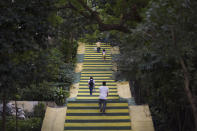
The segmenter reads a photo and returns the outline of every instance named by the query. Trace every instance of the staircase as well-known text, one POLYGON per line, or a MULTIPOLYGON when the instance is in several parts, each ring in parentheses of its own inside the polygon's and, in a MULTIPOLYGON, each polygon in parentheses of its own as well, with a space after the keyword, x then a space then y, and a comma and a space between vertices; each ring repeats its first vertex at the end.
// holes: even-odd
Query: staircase
POLYGON ((131 125, 127 101, 119 100, 119 98, 115 81, 112 78, 112 67, 111 60, 112 58, 110 50, 110 45, 101 44, 101 50, 99 54, 95 49, 97 47, 94 45, 86 45, 83 67, 83 71, 81 73, 80 83, 77 98, 75 101, 69 101, 67 105, 67 110, 65 123, 64 130, 69 131, 84 131, 91 130, 95 131, 99 130, 126 131, 131 131, 131 125), (107 86, 109 89, 109 93, 106 110, 106 115, 99 112, 98 98, 99 96, 99 86, 101 86, 103 81, 106 81, 107 86), (88 85, 88 81, 91 75, 95 81, 95 91, 93 91, 93 95, 90 95, 88 85), (104 61, 102 57, 102 51, 103 47, 106 51, 106 60, 104 61))

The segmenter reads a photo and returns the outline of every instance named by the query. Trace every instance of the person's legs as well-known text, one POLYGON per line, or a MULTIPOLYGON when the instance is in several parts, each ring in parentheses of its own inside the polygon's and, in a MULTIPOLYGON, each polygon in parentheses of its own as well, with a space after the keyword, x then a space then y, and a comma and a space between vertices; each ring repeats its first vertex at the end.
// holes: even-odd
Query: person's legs
POLYGON ((106 100, 103 100, 103 111, 102 109, 103 113, 105 113, 106 106, 107 102, 106 100))
POLYGON ((99 99, 99 107, 101 113, 102 111, 102 99, 99 99))
POLYGON ((105 60, 105 55, 103 55, 103 60, 105 60))
POLYGON ((98 47, 98 53, 100 53, 100 49, 102 48, 98 47))
POLYGON ((97 47, 97 53, 99 53, 99 47, 97 47))
POLYGON ((89 88, 90 90, 90 95, 92 95, 92 92, 93 88, 89 88))

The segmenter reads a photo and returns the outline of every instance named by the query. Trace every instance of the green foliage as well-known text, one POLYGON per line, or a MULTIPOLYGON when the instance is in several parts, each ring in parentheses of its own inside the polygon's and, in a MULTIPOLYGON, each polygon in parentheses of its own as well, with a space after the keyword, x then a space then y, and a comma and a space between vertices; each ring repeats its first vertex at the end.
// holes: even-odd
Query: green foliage
POLYGON ((53 14, 52 12, 48 18, 48 21, 55 27, 56 27, 60 24, 64 22, 63 21, 62 17, 61 17, 57 15, 56 16, 56 12, 53 12, 53 14))
POLYGON ((34 113, 33 111, 34 117, 38 117, 42 118, 43 121, 45 113, 46 108, 44 104, 42 103, 37 104, 39 105, 34 106, 34 110, 33 108, 34 113))
POLYGON ((54 95, 56 104, 59 105, 64 105, 65 103, 66 98, 69 97, 69 92, 65 90, 64 90, 61 88, 57 88, 54 95))
POLYGON ((27 100, 31 101, 29 100, 44 101, 49 101, 54 100, 53 93, 54 95, 54 89, 55 91, 54 86, 53 88, 50 84, 52 83, 49 83, 45 81, 45 82, 38 84, 38 86, 34 85, 29 85, 31 86, 21 89, 20 92, 22 97, 21 100, 27 100))
MULTIPOLYGON (((29 118, 31 119, 22 120, 18 120, 18 131, 40 131, 41 129, 42 123, 42 119, 40 118, 29 118)), ((5 131, 14 131, 15 129, 15 123, 16 125, 15 120, 16 119, 12 118, 7 120, 6 128, 7 130, 5 131)), ((2 122, 0 119, 0 124, 2 124, 2 122)))

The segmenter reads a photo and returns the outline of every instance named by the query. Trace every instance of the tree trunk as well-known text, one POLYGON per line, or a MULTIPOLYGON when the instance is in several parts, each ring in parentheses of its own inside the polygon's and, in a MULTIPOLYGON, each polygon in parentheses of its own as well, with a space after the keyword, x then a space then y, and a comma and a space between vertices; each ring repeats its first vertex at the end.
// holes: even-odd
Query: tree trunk
POLYGON ((184 60, 181 55, 178 49, 176 39, 175 32, 173 28, 172 29, 172 37, 174 44, 175 49, 177 52, 177 53, 179 60, 180 63, 183 71, 184 77, 184 89, 189 102, 191 106, 194 119, 195 129, 195 131, 197 131, 197 107, 196 107, 194 98, 189 87, 190 87, 190 79, 189 81, 190 76, 189 72, 184 61, 184 60))
POLYGON ((184 62, 182 58, 179 59, 181 60, 179 60, 181 64, 182 68, 184 72, 184 80, 185 88, 184 89, 189 101, 189 102, 191 105, 192 110, 194 118, 195 127, 195 131, 197 131, 197 108, 195 104, 195 101, 193 97, 189 87, 190 85, 189 74, 184 62))
POLYGON ((16 113, 16 117, 15 120, 16 118, 15 122, 16 121, 15 125, 16 123, 15 127, 16 125, 15 130, 17 131, 18 129, 18 118, 17 120, 18 116, 17 118, 18 114, 18 112, 17 103, 15 99, 15 109, 16 113))
POLYGON ((4 92, 3 95, 3 106, 2 119, 2 131, 6 131, 6 97, 4 92))

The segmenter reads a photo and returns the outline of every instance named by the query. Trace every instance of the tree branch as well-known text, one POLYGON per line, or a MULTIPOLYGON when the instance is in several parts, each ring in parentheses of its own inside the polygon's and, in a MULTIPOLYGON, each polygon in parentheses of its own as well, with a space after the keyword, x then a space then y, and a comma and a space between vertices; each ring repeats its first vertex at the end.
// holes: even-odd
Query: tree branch
MULTIPOLYGON (((85 17, 93 20, 96 21, 99 26, 99 30, 102 31, 117 30, 125 33, 129 33, 130 31, 127 27, 123 26, 123 24, 122 23, 118 24, 107 24, 103 23, 103 22, 100 17, 98 12, 94 11, 89 7, 81 0, 77 0, 83 7, 84 9, 90 13, 89 16, 82 11, 80 11, 75 8, 76 9, 72 8, 73 9, 78 12, 82 15, 85 16, 85 17)), ((72 4, 71 5, 74 7, 72 4)))

